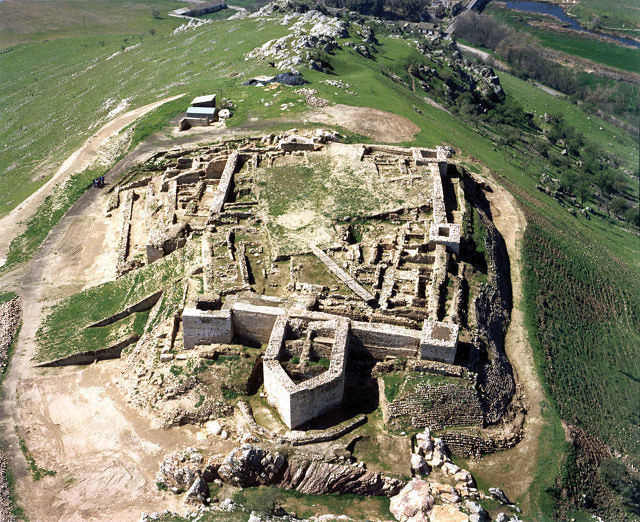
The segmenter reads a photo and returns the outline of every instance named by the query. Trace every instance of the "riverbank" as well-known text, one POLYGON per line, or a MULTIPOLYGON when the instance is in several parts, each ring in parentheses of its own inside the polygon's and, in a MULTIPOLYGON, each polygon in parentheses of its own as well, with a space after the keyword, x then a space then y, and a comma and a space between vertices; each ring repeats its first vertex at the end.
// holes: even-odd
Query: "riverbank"
MULTIPOLYGON (((558 2, 542 0, 503 0, 492 2, 493 5, 514 11, 536 15, 556 21, 558 23, 550 23, 548 28, 558 31, 571 32, 598 39, 626 47, 640 50, 640 37, 633 35, 621 35, 612 31, 604 31, 600 28, 596 28, 590 29, 581 24, 579 19, 566 8, 567 2, 556 3, 558 2)), ((574 6, 574 4, 569 4, 569 8, 574 6)))

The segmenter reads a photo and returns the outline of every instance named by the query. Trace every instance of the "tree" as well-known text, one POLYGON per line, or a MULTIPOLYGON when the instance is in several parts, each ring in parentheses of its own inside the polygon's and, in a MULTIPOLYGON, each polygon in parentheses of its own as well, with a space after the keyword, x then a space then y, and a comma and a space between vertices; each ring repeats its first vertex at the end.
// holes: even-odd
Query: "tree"
POLYGON ((156 31, 154 28, 151 28, 149 31, 150 35, 153 35, 151 36, 155 35, 156 31))
POLYGON ((623 216, 625 212, 628 209, 628 205, 625 199, 620 197, 614 197, 611 202, 610 207, 611 211, 617 216, 623 216))
POLYGON ((637 208, 629 207, 624 213, 623 218, 629 223, 636 226, 636 227, 640 227, 640 210, 637 208))
POLYGON ((160 19, 160 12, 158 9, 154 8, 152 8, 151 14, 152 12, 152 17, 155 19, 160 19))
POLYGON ((574 190, 577 198, 579 198, 581 204, 584 208, 585 199, 591 195, 591 191, 588 184, 583 181, 581 181, 575 185, 574 190))

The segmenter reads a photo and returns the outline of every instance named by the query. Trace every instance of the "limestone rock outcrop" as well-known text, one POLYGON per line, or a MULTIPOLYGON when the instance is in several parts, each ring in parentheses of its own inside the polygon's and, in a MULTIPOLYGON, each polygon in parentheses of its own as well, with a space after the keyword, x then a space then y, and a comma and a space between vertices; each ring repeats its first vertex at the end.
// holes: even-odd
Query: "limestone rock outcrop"
POLYGON ((198 476, 196 478, 186 494, 184 499, 184 503, 203 504, 209 503, 210 499, 210 491, 207 483, 202 477, 198 476))
POLYGON ((325 494, 330 493, 353 494, 372 496, 392 496, 399 492, 403 485, 402 481, 366 469, 362 467, 329 463, 322 461, 311 461, 307 459, 292 459, 278 486, 288 489, 294 489, 301 493, 308 494, 325 494))
POLYGON ((271 452, 252 445, 245 445, 231 451, 224 460, 217 473, 223 481, 239 487, 246 487, 273 484, 277 481, 286 464, 284 457, 279 452, 271 452))
POLYGON ((176 492, 189 489, 193 484, 196 479, 200 477, 202 466, 204 459, 202 454, 194 448, 188 447, 188 448, 171 452, 166 455, 160 464, 160 468, 156 478, 157 482, 165 485, 170 489, 176 492))
POLYGON ((414 478, 401 490, 399 494, 391 498, 390 507, 390 511, 396 519, 402 522, 425 522, 429 520, 428 516, 434 507, 435 500, 431 492, 431 487, 429 483, 421 479, 414 478))

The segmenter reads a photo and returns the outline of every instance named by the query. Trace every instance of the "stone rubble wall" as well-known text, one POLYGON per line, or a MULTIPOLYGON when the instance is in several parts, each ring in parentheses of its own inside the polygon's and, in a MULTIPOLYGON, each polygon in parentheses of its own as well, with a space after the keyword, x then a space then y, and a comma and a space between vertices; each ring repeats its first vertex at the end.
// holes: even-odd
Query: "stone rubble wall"
POLYGON ((167 204, 166 211, 167 217, 172 216, 177 207, 177 183, 174 179, 168 183, 167 204))
POLYGON ((223 211, 224 204, 229 195, 231 188, 234 174, 238 165, 239 159, 239 155, 238 151, 234 151, 230 155, 228 159, 215 192, 210 211, 211 218, 215 217, 223 211))
POLYGON ((152 176, 148 176, 132 182, 128 184, 121 187, 122 191, 128 191, 137 188, 143 187, 149 185, 152 179, 152 176))
POLYGON ((332 257, 316 246, 312 246, 311 250, 326 267, 351 290, 359 297, 366 302, 373 302, 376 298, 361 285, 357 281, 354 277, 343 269, 332 257))
POLYGON ((176 183, 176 186, 187 184, 193 184, 198 182, 204 174, 204 169, 195 169, 183 172, 175 176, 170 178, 166 178, 162 183, 162 192, 167 191, 172 183, 176 183))
POLYGON ((3 375, 8 363, 9 353, 10 348, 18 331, 22 317, 21 298, 15 298, 0 305, 0 375, 3 375))
POLYGON ((448 426, 467 426, 471 425, 482 426, 484 417, 482 409, 475 389, 471 386, 463 386, 454 384, 434 385, 426 383, 416 385, 416 391, 398 397, 388 404, 388 421, 393 424, 400 425, 406 423, 415 428, 429 427, 433 429, 441 429, 448 426))
POLYGON ((427 304, 427 312, 430 320, 439 321, 441 314, 443 289, 446 287, 447 269, 449 256, 444 245, 436 245, 429 293, 427 304))
POLYGON ((246 249, 244 243, 240 242, 237 248, 236 253, 236 261, 237 261, 240 278, 244 285, 250 285, 250 280, 248 264, 247 265, 246 249))
POLYGON ((205 293, 209 293, 212 290, 215 278, 212 262, 212 257, 210 237, 208 233, 204 233, 202 237, 201 248, 201 256, 203 271, 203 289, 205 293))
POLYGON ((522 439, 522 432, 518 431, 514 431, 502 437, 483 437, 460 433, 446 433, 441 436, 442 440, 448 447, 454 455, 461 456, 467 458, 480 456, 485 454, 489 454, 508 449, 516 445, 522 439))
POLYGON ((117 186, 108 198, 107 203, 105 210, 105 214, 108 215, 118 207, 120 203, 120 193, 121 187, 117 186))
POLYGON ((410 371, 418 372, 422 372, 439 375, 462 378, 464 375, 464 367, 440 362, 419 360, 420 361, 412 361, 409 365, 410 371))
POLYGON ((284 436, 269 431, 256 422, 250 405, 245 401, 239 401, 237 405, 241 418, 246 424, 250 432, 254 435, 263 439, 280 444, 290 444, 294 446, 300 446, 314 444, 336 440, 351 432, 358 427, 366 423, 367 419, 365 415, 359 415, 347 422, 306 436, 284 436))
POLYGON ((411 157, 412 155, 411 149, 404 147, 399 147, 387 145, 371 144, 373 145, 364 145, 365 149, 367 153, 376 152, 380 152, 411 157))
MULTIPOLYGON (((431 164, 430 167, 433 184, 432 188, 433 210, 433 222, 436 224, 443 224, 447 223, 445 202, 444 201, 444 195, 441 174, 443 168, 441 164, 431 164)), ((446 170, 446 163, 444 163, 444 167, 446 170)))
MULTIPOLYGON (((18 332, 22 317, 21 298, 15 298, 0 305, 0 375, 4 374, 8 361, 10 348, 18 332)), ((8 522, 12 522, 17 521, 12 512, 12 499, 11 491, 8 484, 8 464, 5 456, 0 448, 0 520, 8 522)))
POLYGON ((130 239, 131 219, 133 207, 133 203, 135 195, 134 190, 127 193, 122 212, 122 223, 118 242, 116 266, 116 270, 117 276, 123 275, 125 271, 125 266, 129 252, 130 239))
POLYGON ((499 422, 508 410, 516 390, 512 367, 505 350, 505 338, 510 319, 512 304, 512 294, 510 274, 511 269, 505 241, 489 217, 490 213, 489 203, 470 177, 463 177, 465 193, 475 202, 481 220, 486 229, 485 244, 488 260, 489 283, 482 286, 474 303, 477 326, 477 334, 474 339, 474 343, 479 351, 487 353, 487 360, 478 366, 478 385, 482 392, 481 396, 486 424, 494 424, 499 422))

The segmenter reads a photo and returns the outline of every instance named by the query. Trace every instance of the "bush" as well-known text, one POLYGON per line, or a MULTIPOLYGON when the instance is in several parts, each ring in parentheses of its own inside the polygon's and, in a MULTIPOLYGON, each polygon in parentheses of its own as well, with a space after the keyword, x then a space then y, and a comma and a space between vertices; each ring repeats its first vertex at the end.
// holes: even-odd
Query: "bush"
POLYGON ((476 45, 494 50, 516 69, 517 75, 525 79, 532 78, 556 89, 586 102, 595 110, 599 109, 624 116, 636 121, 636 116, 640 108, 640 86, 601 79, 594 80, 593 76, 558 64, 545 58, 544 49, 528 34, 516 31, 489 16, 468 12, 459 16, 455 33, 476 45))
POLYGON ((610 458, 602 461, 598 467, 598 473, 603 480, 613 489, 620 494, 626 504, 633 509, 636 513, 640 512, 640 480, 636 477, 631 475, 624 463, 616 459, 610 458))

